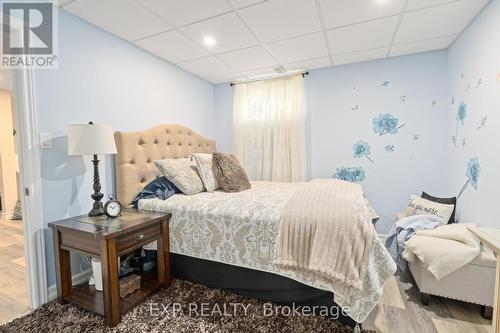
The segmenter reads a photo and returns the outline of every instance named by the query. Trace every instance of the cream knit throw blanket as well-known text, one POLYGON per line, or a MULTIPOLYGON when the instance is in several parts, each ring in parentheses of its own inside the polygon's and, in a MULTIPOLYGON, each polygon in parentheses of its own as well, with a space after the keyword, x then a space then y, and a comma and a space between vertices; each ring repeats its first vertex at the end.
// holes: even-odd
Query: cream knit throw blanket
POLYGON ((356 184, 334 179, 317 179, 305 184, 294 193, 283 209, 278 236, 274 264, 286 268, 319 275, 333 285, 332 289, 343 290, 344 296, 349 297, 350 291, 362 290, 362 280, 368 264, 368 259, 376 233, 371 220, 376 216, 373 209, 364 197, 362 187, 356 184))

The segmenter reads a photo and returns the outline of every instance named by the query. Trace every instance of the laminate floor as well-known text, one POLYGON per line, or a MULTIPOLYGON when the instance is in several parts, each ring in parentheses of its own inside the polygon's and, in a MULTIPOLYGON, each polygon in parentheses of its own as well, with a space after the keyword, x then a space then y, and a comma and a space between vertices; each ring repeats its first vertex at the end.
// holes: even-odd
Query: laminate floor
POLYGON ((386 333, 437 333, 486 333, 491 332, 491 320, 484 319, 480 313, 480 306, 468 303, 433 296, 429 305, 425 306, 421 303, 418 289, 412 277, 398 272, 396 276, 392 277, 385 285, 384 293, 378 305, 363 325, 364 328, 386 333))
POLYGON ((26 284, 26 270, 24 256, 24 248, 23 225, 22 221, 11 221, 4 216, 0 216, 0 325, 21 316, 29 312, 26 284))

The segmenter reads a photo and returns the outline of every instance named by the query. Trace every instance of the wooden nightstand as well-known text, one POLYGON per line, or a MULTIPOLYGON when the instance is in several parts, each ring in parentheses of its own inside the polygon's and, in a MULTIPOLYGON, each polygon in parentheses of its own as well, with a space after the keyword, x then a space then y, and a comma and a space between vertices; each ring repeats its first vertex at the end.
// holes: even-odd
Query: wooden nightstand
POLYGON ((70 302, 104 317, 107 325, 114 326, 120 322, 121 315, 145 298, 163 287, 169 287, 171 283, 169 249, 169 222, 170 214, 141 211, 126 208, 120 217, 111 220, 105 216, 96 217, 80 216, 49 223, 49 227, 53 229, 54 248, 58 298, 61 303, 70 302), (119 282, 118 259, 117 258, 156 240, 158 245, 157 270, 154 274, 141 273, 141 289, 120 300, 119 293, 119 282), (92 257, 101 259, 103 284, 103 292, 97 291, 86 283, 72 287, 72 281, 70 261, 70 251, 78 252, 92 257))

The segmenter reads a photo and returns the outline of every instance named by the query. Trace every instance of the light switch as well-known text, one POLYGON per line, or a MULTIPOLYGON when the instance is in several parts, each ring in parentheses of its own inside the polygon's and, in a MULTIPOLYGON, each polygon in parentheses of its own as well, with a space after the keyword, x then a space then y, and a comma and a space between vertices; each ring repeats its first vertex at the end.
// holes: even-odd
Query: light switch
POLYGON ((51 149, 52 147, 52 140, 51 133, 45 132, 41 132, 40 135, 40 141, 41 149, 51 149))

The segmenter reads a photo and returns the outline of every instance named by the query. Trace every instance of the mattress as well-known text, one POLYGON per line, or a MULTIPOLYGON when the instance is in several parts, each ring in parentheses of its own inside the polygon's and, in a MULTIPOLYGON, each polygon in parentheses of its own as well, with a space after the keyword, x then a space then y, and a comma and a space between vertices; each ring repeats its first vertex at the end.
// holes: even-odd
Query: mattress
POLYGON ((348 310, 349 316, 358 322, 364 321, 376 304, 382 292, 384 281, 395 272, 395 264, 378 238, 373 245, 367 270, 363 280, 363 289, 351 302, 335 291, 335 288, 317 279, 312 275, 302 274, 273 265, 274 250, 279 228, 281 210, 296 189, 305 183, 252 182, 252 189, 238 193, 214 192, 204 192, 189 196, 177 194, 164 201, 159 199, 144 199, 139 201, 139 209, 154 211, 168 212, 172 214, 170 225, 170 252, 179 254, 272 273, 287 277, 315 288, 333 292, 335 296, 335 302, 348 310))

